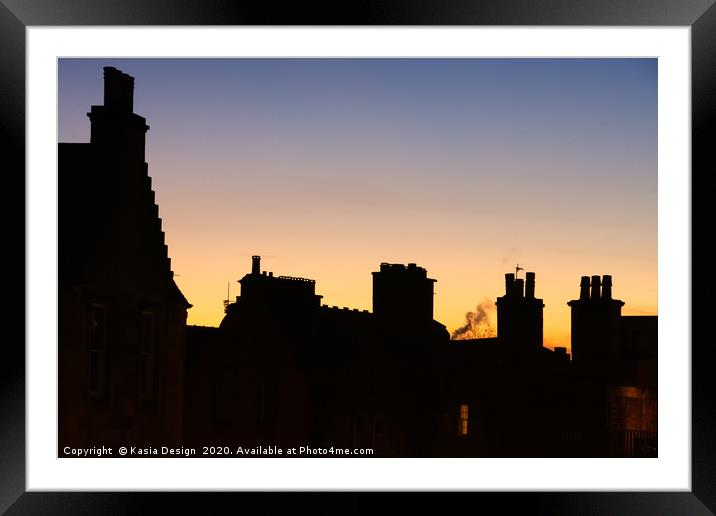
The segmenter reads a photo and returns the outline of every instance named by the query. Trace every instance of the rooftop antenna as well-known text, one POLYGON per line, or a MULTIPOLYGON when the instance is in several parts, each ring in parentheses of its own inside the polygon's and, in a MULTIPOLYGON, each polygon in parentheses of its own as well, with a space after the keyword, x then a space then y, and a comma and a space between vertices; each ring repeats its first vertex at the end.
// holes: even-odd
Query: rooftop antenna
POLYGON ((227 297, 225 301, 224 300, 224 305, 225 313, 230 303, 230 282, 227 282, 227 297))
POLYGON ((516 279, 518 275, 518 273, 520 270, 524 270, 524 268, 520 267, 518 262, 517 266, 516 264, 515 275, 516 279))

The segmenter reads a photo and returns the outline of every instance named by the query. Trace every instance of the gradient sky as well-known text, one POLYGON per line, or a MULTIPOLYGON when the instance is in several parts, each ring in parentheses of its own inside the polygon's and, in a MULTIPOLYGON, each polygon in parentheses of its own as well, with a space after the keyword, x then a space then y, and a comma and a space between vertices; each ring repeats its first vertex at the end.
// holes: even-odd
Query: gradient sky
POLYGON ((625 301, 624 314, 657 314, 657 59, 304 59, 59 59, 59 142, 89 141, 88 107, 102 104, 102 66, 114 66, 135 77, 135 112, 148 118, 147 157, 177 284, 194 307, 189 310, 188 324, 219 325, 229 281, 232 298, 240 292, 236 281, 250 270, 250 256, 262 254, 262 268, 278 274, 313 278, 325 304, 371 310, 372 273, 383 262, 419 264, 436 280, 435 317, 451 331, 463 324, 465 312, 504 293, 504 273, 513 271, 516 263, 536 273, 536 295, 544 299, 545 346, 569 346, 569 300, 578 296, 580 275, 613 274, 615 297, 625 301))

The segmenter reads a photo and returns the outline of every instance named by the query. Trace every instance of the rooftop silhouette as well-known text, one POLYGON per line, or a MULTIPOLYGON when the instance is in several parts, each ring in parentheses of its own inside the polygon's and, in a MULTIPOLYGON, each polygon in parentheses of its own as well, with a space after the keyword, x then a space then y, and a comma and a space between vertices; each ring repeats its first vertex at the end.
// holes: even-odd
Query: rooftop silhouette
POLYGON ((372 311, 324 306, 315 280, 263 271, 259 254, 252 256, 249 271, 239 279, 240 294, 227 304, 219 327, 186 326, 188 302, 175 283, 145 155, 146 120, 133 112, 134 78, 114 68, 104 68, 104 105, 90 107, 90 143, 59 143, 60 218, 59 235, 59 456, 65 444, 121 446, 131 441, 160 446, 197 447, 241 442, 253 446, 370 449, 375 457, 459 457, 656 456, 656 402, 657 317, 622 316, 623 302, 612 297, 612 276, 582 276, 577 299, 568 302, 572 315, 572 361, 564 348, 548 349, 543 346, 543 300, 537 297, 536 272, 505 273, 505 294, 496 299, 497 335, 489 338, 452 340, 445 326, 433 318, 434 280, 417 264, 380 263, 372 274, 372 311))

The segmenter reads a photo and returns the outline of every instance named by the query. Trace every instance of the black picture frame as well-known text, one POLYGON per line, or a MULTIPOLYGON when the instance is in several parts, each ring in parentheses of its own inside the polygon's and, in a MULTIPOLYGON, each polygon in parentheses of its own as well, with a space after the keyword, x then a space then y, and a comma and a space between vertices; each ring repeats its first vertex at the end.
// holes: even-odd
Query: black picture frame
MULTIPOLYGON (((531 2, 527 0, 367 1, 348 4, 335 2, 329 7, 297 3, 279 9, 269 3, 252 3, 227 0, 151 0, 62 0, 1 0, 0 5, 0 108, 6 200, 12 197, 25 198, 25 29, 30 26, 95 25, 452 25, 691 26, 692 41, 692 193, 706 192, 704 181, 708 173, 716 169, 712 148, 716 138, 716 7, 713 0, 553 0, 549 2, 531 2)), ((5 337, 0 360, 0 510, 10 514, 148 514, 155 506, 163 513, 213 513, 212 507, 224 504, 232 511, 248 510, 249 504, 262 503, 261 513, 272 514, 286 506, 292 510, 307 509, 313 513, 350 514, 369 513, 385 508, 385 495, 373 493, 335 493, 318 497, 318 493, 224 493, 220 494, 25 492, 25 365, 24 338, 5 337)), ((472 493, 436 499, 422 494, 401 500, 401 513, 429 508, 438 502, 442 514, 463 503, 476 510, 494 506, 502 512, 565 514, 713 514, 716 507, 716 411, 711 338, 706 333, 694 332, 706 320, 705 307, 695 295, 692 302, 692 335, 705 335, 692 341, 692 492, 472 493)), ((25 224, 14 224, 7 211, 5 256, 11 258, 8 268, 19 269, 26 263, 25 224)), ((714 218, 714 202, 698 205, 710 207, 706 213, 697 212, 692 199, 692 271, 704 271, 714 260, 704 261, 699 229, 714 218)), ((18 321, 25 320, 25 292, 19 301, 9 297, 12 307, 5 322, 6 335, 17 334, 18 321)), ((687 342, 669 344, 689 346, 687 342)))

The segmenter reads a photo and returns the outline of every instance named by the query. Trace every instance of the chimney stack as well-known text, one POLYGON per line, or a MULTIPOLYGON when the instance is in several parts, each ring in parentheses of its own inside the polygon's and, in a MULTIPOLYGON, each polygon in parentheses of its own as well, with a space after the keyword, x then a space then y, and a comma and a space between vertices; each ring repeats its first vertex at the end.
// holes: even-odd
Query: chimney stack
POLYGON ((521 298, 524 297, 524 280, 522 279, 517 279, 516 278, 515 283, 516 296, 521 298))
POLYGON ((505 293, 508 297, 509 296, 514 292, 515 282, 515 274, 513 273, 506 273, 505 276, 505 293))
POLYGON ((580 283, 580 300, 585 300, 589 299, 590 282, 590 278, 587 276, 582 276, 580 283))
POLYGON ((134 78, 113 67, 104 67, 104 106, 115 111, 129 113, 133 113, 133 100, 134 78))
POLYGON ((260 256, 256 255, 252 256, 252 274, 255 275, 260 275, 260 256))
POLYGON ((601 278, 597 275, 592 276, 591 283, 591 299, 600 299, 601 278))
POLYGON ((525 295, 526 298, 535 298, 535 272, 526 272, 525 295))
POLYGON ((602 281, 602 299, 612 299, 612 279, 611 275, 604 275, 602 281))

